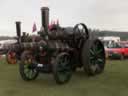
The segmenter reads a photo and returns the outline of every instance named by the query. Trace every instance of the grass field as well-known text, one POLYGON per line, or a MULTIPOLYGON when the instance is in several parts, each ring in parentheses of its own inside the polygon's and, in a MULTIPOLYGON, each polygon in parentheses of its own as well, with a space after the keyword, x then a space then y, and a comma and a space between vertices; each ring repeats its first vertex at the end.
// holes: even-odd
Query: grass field
POLYGON ((52 76, 53 75, 44 74, 40 74, 40 75, 36 80, 31 82, 27 82, 22 80, 19 74, 18 67, 18 65, 8 65, 5 61, 1 61, 0 66, 0 96, 128 96, 128 60, 123 60, 125 61, 107 61, 107 62, 104 73, 101 74, 93 77, 89 77, 82 71, 77 72, 73 74, 72 78, 69 83, 62 85, 57 85, 54 80, 52 76))

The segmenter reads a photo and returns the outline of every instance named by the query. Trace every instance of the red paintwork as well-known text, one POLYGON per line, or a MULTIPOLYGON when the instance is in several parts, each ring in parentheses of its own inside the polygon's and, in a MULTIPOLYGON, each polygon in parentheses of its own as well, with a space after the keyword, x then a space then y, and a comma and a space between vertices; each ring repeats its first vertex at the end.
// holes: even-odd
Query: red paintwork
POLYGON ((121 47, 123 48, 108 48, 105 50, 108 54, 109 53, 111 52, 120 54, 124 56, 128 56, 128 48, 121 47))

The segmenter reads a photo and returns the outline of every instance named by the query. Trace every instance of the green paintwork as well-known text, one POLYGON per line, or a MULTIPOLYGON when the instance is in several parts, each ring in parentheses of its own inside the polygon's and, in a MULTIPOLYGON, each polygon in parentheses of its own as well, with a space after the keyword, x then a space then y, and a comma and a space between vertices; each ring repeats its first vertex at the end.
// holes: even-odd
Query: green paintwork
POLYGON ((102 46, 99 46, 101 45, 97 42, 95 42, 91 47, 89 53, 90 51, 90 57, 89 55, 90 62, 90 64, 94 69, 95 71, 97 67, 99 67, 105 62, 104 57, 104 50, 102 46), (96 68, 94 68, 94 67, 95 67, 96 68))

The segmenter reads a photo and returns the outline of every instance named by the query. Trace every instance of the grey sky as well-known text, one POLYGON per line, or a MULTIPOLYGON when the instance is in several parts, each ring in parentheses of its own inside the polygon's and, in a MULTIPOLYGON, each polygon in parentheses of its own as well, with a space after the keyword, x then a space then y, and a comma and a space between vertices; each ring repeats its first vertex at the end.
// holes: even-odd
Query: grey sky
POLYGON ((76 23, 83 22, 88 26, 92 28, 98 28, 102 30, 111 30, 128 31, 128 6, 128 0, 0 0, 0 35, 15 35, 15 21, 17 20, 21 20, 22 22, 22 31, 24 31, 31 32, 32 28, 33 22, 36 22, 38 30, 40 27, 40 7, 46 5, 50 7, 50 20, 59 19, 62 26, 75 25, 76 23))

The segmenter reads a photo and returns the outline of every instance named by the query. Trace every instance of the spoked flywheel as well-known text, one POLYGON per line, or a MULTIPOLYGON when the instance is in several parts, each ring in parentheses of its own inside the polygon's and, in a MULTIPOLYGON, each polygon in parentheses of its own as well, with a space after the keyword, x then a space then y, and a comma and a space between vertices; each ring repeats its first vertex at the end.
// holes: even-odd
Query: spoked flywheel
POLYGON ((76 25, 73 30, 74 30, 74 38, 75 40, 81 38, 88 39, 89 35, 88 29, 87 28, 85 24, 81 23, 80 23, 76 25))
POLYGON ((19 67, 20 72, 21 76, 23 79, 24 80, 28 81, 36 79, 36 78, 38 75, 38 70, 37 72, 36 68, 32 67, 32 65, 35 59, 34 58, 34 57, 30 51, 24 51, 21 56, 21 61, 19 67))
POLYGON ((55 64, 53 64, 53 71, 54 77, 56 81, 58 84, 62 84, 68 82, 70 80, 72 73, 70 61, 71 63, 71 60, 70 55, 66 53, 61 53, 56 57, 55 62, 55 64))
POLYGON ((105 61, 105 54, 104 47, 100 40, 96 39, 92 40, 88 40, 86 43, 85 41, 82 51, 82 61, 85 71, 90 75, 94 75, 100 73, 102 73, 103 69, 104 71, 105 61))
POLYGON ((74 38, 74 42, 77 48, 80 48, 83 41, 85 41, 89 38, 89 34, 88 29, 86 25, 82 23, 77 24, 73 29, 74 31, 74 36, 73 34, 74 38))

